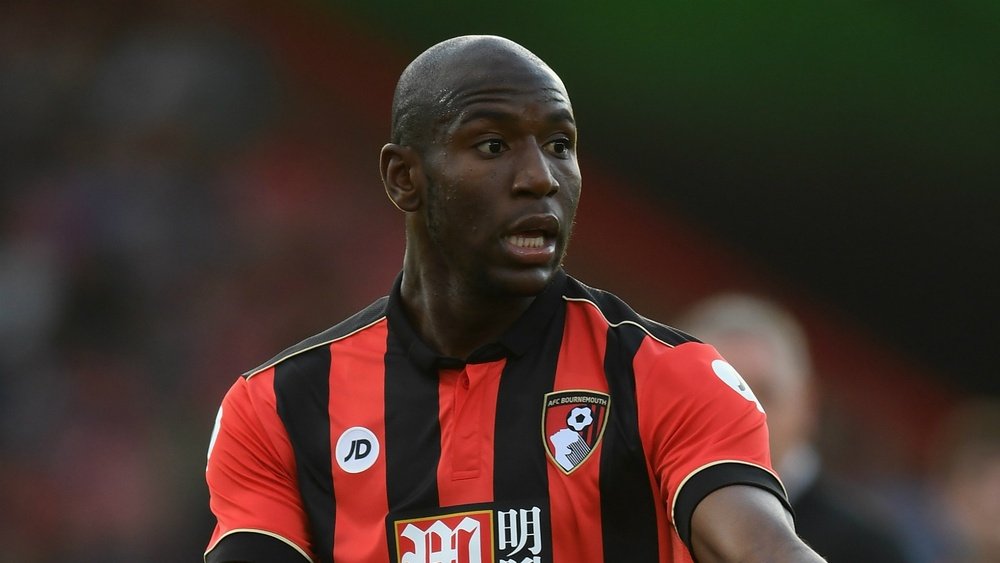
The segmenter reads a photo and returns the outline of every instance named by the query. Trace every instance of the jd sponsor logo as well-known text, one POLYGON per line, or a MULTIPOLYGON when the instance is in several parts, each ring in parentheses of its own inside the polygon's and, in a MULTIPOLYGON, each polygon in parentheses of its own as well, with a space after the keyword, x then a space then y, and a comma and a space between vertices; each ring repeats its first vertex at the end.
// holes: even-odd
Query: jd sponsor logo
POLYGON ((335 454, 336 460, 341 469, 349 473, 359 473, 368 469, 377 461, 380 450, 379 442, 373 432, 366 428, 358 426, 350 428, 343 432, 338 440, 335 454))

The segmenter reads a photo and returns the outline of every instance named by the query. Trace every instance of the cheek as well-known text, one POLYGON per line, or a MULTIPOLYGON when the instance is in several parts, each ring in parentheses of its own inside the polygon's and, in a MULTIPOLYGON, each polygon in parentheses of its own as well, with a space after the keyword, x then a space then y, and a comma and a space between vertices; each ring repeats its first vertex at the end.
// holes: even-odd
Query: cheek
POLYGON ((580 199, 581 191, 581 180, 578 174, 574 176, 570 175, 559 179, 560 188, 559 192, 568 209, 575 210, 580 199))
POLYGON ((562 165, 557 167, 556 173, 561 183, 565 182, 566 185, 575 186, 578 191, 582 181, 581 173, 578 162, 574 159, 566 161, 562 161, 562 165))
POLYGON ((499 173, 495 171, 477 171, 473 169, 462 169, 444 179, 442 187, 442 194, 443 204, 448 206, 456 212, 456 220, 466 220, 474 222, 479 216, 487 213, 495 207, 495 198, 491 199, 491 195, 495 196, 495 189, 498 183, 499 173))
POLYGON ((467 239, 485 231, 486 224, 493 206, 477 192, 464 185, 451 183, 438 186, 430 200, 429 213, 431 220, 439 234, 447 232, 448 236, 455 236, 467 239))

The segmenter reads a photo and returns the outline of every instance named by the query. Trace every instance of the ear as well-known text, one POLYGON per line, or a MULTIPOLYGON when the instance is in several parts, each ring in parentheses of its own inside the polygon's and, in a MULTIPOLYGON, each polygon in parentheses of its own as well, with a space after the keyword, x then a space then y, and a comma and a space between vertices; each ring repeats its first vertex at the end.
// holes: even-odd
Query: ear
POLYGON ((380 170, 385 189, 389 198, 398 209, 405 212, 412 212, 418 210, 422 204, 423 188, 421 162, 418 152, 411 147, 389 143, 385 145, 380 152, 380 170))

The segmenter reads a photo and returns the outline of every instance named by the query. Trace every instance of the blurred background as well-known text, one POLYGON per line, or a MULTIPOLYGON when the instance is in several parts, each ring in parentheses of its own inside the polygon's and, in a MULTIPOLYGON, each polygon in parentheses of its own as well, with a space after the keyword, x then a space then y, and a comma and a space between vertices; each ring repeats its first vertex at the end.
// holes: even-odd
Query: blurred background
MULTIPOLYGON (((239 374, 385 294, 402 263, 402 219, 384 196, 377 170, 377 152, 387 138, 392 88, 401 70, 419 51, 444 38, 465 33, 501 33, 545 58, 567 83, 580 125, 584 193, 567 268, 588 283, 613 291, 648 316, 671 323, 692 303, 723 291, 745 291, 777 301, 798 319, 810 340, 820 398, 818 441, 825 468, 903 537, 913 561, 963 561, 961 519, 940 516, 965 412, 997 413, 1000 226, 1000 2, 967 0, 948 3, 845 0, 829 3, 647 2, 588 8, 562 3, 463 3, 177 0, 63 2, 13 0, 0 7, 0 512, 0 562, 198 561, 213 526, 203 479, 205 452, 219 401, 239 374)), ((977 425, 983 469, 963 477, 982 506, 957 505, 990 536, 1000 537, 1000 459, 995 426, 977 425)))

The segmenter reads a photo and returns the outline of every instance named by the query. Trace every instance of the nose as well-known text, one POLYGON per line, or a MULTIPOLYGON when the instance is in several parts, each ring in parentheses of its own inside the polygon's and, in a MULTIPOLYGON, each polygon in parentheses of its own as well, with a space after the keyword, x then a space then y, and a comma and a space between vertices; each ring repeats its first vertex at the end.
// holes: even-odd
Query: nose
POLYGON ((559 189, 559 184, 552 172, 551 164, 540 146, 536 142, 528 143, 520 152, 522 153, 516 163, 517 168, 513 185, 514 194, 523 194, 541 197, 554 194, 559 189))

